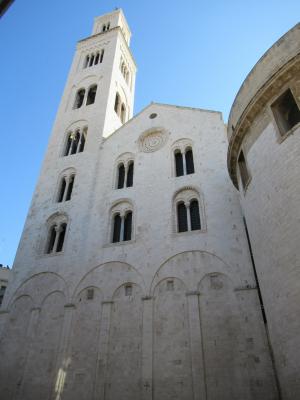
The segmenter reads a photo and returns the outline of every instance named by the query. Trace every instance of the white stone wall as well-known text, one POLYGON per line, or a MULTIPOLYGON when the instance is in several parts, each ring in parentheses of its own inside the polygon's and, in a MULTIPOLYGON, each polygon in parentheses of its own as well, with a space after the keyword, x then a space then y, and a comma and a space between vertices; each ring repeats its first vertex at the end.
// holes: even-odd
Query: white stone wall
POLYGON ((244 196, 240 195, 249 230, 265 308, 267 315, 270 335, 283 393, 283 399, 294 399, 299 397, 300 389, 298 376, 300 367, 299 358, 300 341, 299 337, 300 321, 299 323, 300 279, 299 227, 300 213, 299 207, 300 195, 298 177, 298 171, 300 148, 299 137, 300 131, 299 127, 282 142, 278 141, 278 133, 273 121, 270 117, 270 113, 264 112, 263 122, 253 129, 252 135, 258 136, 248 151, 247 161, 251 175, 251 181, 244 196))
POLYGON ((134 87, 125 89, 119 69, 120 52, 134 65, 120 31, 116 29, 79 43, 24 229, 14 266, 14 277, 5 301, 7 313, 0 316, 4 322, 0 345, 0 371, 0 386, 5 398, 36 400, 42 398, 79 400, 83 399, 131 400, 250 399, 273 400, 277 398, 271 361, 237 194, 230 181, 226 168, 227 139, 221 113, 153 103, 121 127, 114 110, 115 91, 122 89, 132 112, 134 87), (177 233, 175 199, 181 196, 182 189, 188 198, 192 192, 198 198, 201 210, 201 231, 177 233), (62 214, 68 223, 63 252, 45 256, 46 221, 56 213, 62 214), (133 238, 129 242, 111 243, 112 209, 121 208, 130 207, 133 213, 133 238), (68 129, 88 125, 88 132, 85 150, 79 154, 61 157, 68 129), (192 146, 195 170, 193 174, 175 177, 174 149, 185 144, 192 146), (58 178, 67 167, 77 172, 71 201, 56 203, 58 178), (133 187, 116 190, 116 168, 120 159, 134 159, 133 187), (87 87, 96 81, 99 85, 95 104, 72 110, 76 89, 87 87), (85 53, 98 44, 105 47, 104 64, 83 70, 81 66, 85 53))

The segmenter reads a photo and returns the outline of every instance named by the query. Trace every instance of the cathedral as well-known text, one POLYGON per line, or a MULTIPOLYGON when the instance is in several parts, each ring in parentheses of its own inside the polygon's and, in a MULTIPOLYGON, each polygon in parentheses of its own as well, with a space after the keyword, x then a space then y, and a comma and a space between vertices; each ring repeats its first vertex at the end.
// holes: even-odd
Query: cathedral
POLYGON ((136 65, 129 46, 131 33, 122 10, 118 9, 111 13, 95 18, 92 36, 79 40, 15 259, 12 278, 5 294, 0 314, 0 398, 4 400, 294 400, 300 399, 300 188, 298 171, 300 159, 300 24, 296 25, 268 50, 247 76, 233 103, 227 126, 218 111, 152 103, 133 117, 136 65))

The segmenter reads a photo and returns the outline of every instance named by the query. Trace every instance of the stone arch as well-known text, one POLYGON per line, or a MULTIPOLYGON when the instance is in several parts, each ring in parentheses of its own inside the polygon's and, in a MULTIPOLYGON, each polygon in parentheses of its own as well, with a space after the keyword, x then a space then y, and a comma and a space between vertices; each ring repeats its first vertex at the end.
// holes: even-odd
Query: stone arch
POLYGON ((156 272, 153 278, 150 289, 150 293, 153 294, 154 289, 158 282, 165 278, 172 276, 182 280, 186 286, 187 290, 194 291, 198 289, 198 284, 205 275, 209 273, 219 272, 220 273, 226 273, 237 286, 238 284, 237 278, 233 267, 229 265, 222 259, 215 254, 206 251, 196 250, 189 250, 171 256, 170 258, 163 262, 156 272))
POLYGON ((8 304, 8 308, 10 308, 14 301, 19 297, 23 295, 31 296, 34 307, 40 307, 42 303, 45 298, 45 294, 49 294, 55 291, 61 291, 64 295, 68 302, 69 297, 68 288, 66 282, 63 277, 58 274, 54 272, 42 272, 29 277, 15 290, 10 299, 8 304))
POLYGON ((131 282, 139 285, 142 289, 143 293, 145 293, 145 283, 143 278, 140 272, 135 268, 129 264, 123 262, 117 261, 109 261, 91 269, 80 281, 74 291, 72 297, 73 302, 79 292, 85 287, 92 286, 98 287, 102 291, 104 300, 111 300, 114 294, 118 287, 127 282, 131 282))

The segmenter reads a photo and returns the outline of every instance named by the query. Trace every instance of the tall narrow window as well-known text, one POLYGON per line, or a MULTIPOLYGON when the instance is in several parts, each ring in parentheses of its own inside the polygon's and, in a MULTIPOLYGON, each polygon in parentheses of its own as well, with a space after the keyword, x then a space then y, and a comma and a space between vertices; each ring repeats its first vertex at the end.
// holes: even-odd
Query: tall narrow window
POLYGON ((271 106, 274 116, 281 134, 282 136, 300 122, 300 110, 290 89, 289 89, 281 95, 271 106))
POLYGON ((119 214, 116 214, 114 218, 113 235, 113 243, 115 243, 120 241, 121 225, 121 218, 119 214))
POLYGON ((191 174, 194 173, 194 169, 193 154, 192 149, 188 149, 185 154, 186 162, 186 172, 187 174, 191 174))
POLYGON ((61 178, 61 183, 60 181, 59 189, 57 197, 57 202, 69 201, 71 198, 74 183, 75 175, 76 174, 72 174, 70 175, 66 175, 61 178))
POLYGON ((122 103, 121 108, 121 113, 120 118, 122 123, 125 123, 126 113, 126 109, 124 103, 122 103))
POLYGON ((58 202, 62 202, 63 200, 66 188, 66 177, 63 177, 61 180, 58 196, 57 200, 58 202))
POLYGON ((190 216, 191 226, 191 230, 200 230, 201 228, 200 217, 199 206, 198 201, 194 199, 190 203, 190 216))
POLYGON ((180 151, 176 151, 175 154, 175 158, 176 176, 178 177, 183 175, 184 174, 183 165, 183 160, 182 153, 180 151))
POLYGON ((71 175, 69 179, 67 191, 66 196, 66 201, 69 201, 71 198, 73 187, 74 183, 75 175, 71 175))
POLYGON ((60 252, 62 251, 65 237, 66 229, 66 223, 64 223, 60 225, 58 229, 58 238, 57 243, 56 252, 60 252))
POLYGON ((86 136, 85 138, 86 132, 86 130, 84 130, 81 134, 81 136, 79 148, 78 152, 83 152, 85 146, 86 136))
POLYGON ((122 240, 126 241, 131 240, 132 224, 132 213, 131 211, 127 213, 124 220, 124 239, 122 240))
POLYGON ((73 135, 72 137, 72 132, 68 134, 67 142, 66 145, 65 149, 64 156, 68 156, 69 154, 72 143, 73 135))
POLYGON ((77 92, 74 105, 75 110, 76 109, 77 109, 81 107, 83 103, 85 95, 85 89, 81 89, 77 92))
POLYGON ((120 97, 118 93, 116 93, 116 95, 114 109, 117 114, 119 113, 120 97))
POLYGON ((98 51, 95 58, 95 64, 96 66, 99 62, 99 59, 100 55, 98 51))
POLYGON ((187 215, 187 210, 185 204, 182 202, 177 205, 177 212, 178 228, 178 232, 184 232, 188 230, 187 215))
POLYGON ((245 189, 249 183, 250 177, 247 166, 243 151, 241 149, 241 151, 238 158, 238 163, 240 175, 241 180, 243 188, 245 189))
POLYGON ((127 180, 126 185, 128 187, 132 187, 133 185, 133 177, 134 167, 134 163, 132 160, 128 166, 127 176, 127 180))
POLYGON ((92 54, 90 60, 89 66, 92 66, 94 62, 94 58, 95 58, 94 54, 92 54))
POLYGON ((120 164, 118 168, 118 181, 117 188, 120 189, 124 187, 125 175, 125 169, 124 164, 120 164))
POLYGON ((88 67, 90 58, 88 54, 85 59, 84 68, 87 68, 88 67))
POLYGON ((71 152, 71 156, 72 154, 76 154, 78 146, 78 145, 80 138, 80 132, 78 131, 76 131, 75 135, 73 137, 71 152))
POLYGON ((104 48, 101 52, 100 59, 100 63, 104 62, 103 61, 104 53, 104 48))
POLYGON ((53 252, 54 245, 55 243, 56 235, 56 231, 57 227, 56 225, 52 225, 50 228, 48 237, 48 241, 47 245, 46 254, 49 254, 53 252))
POLYGON ((81 152, 84 150, 86 138, 87 130, 86 126, 85 128, 78 130, 77 129, 75 133, 73 132, 69 132, 68 134, 64 152, 63 156, 67 156, 81 152))
POLYGON ((89 105, 94 103, 95 101, 96 94, 97 90, 97 85, 92 85, 94 86, 91 86, 88 92, 87 100, 86 105, 89 105))

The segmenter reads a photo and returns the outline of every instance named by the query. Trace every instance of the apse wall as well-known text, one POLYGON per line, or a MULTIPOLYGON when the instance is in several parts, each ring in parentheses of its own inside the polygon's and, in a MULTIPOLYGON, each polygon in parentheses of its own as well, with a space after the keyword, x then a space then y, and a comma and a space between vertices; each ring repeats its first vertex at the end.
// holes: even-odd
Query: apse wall
POLYGON ((230 139, 228 157, 228 168, 234 184, 239 188, 242 207, 248 227, 271 340, 283 398, 292 400, 300 397, 299 371, 300 367, 299 309, 300 295, 300 253, 299 249, 300 191, 299 177, 300 155, 300 25, 298 24, 273 45, 258 62, 249 74, 238 93, 231 110, 228 126, 228 135, 230 139))

